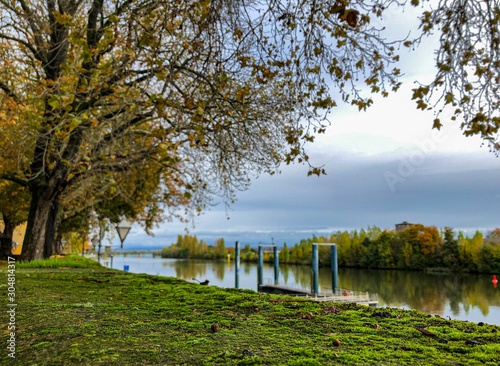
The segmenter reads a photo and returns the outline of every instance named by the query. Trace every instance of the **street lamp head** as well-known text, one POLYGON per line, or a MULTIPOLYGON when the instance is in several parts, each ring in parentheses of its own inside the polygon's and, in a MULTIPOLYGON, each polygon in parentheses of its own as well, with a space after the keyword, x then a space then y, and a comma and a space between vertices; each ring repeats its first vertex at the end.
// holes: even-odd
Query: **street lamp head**
POLYGON ((128 220, 124 219, 116 226, 116 227, 121 243, 121 248, 123 248, 123 244, 132 226, 132 225, 128 220))

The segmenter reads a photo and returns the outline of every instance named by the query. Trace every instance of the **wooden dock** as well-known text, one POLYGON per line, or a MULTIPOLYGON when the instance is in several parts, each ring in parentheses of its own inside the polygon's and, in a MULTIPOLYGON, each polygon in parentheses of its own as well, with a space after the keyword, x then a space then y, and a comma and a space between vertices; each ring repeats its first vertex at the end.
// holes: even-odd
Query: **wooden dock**
POLYGON ((378 302, 376 294, 370 294, 367 292, 363 292, 341 289, 333 293, 322 293, 314 294, 307 290, 278 285, 265 284, 260 286, 259 292, 262 292, 272 294, 279 294, 290 295, 322 302, 344 302, 353 303, 371 306, 377 306, 378 302))

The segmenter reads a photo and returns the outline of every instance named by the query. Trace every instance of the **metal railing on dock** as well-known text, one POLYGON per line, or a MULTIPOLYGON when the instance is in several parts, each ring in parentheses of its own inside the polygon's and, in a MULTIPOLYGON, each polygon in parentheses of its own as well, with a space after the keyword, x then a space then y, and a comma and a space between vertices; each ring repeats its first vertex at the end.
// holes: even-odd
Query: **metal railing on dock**
POLYGON ((361 304, 372 306, 376 306, 378 303, 378 296, 375 294, 371 294, 367 292, 347 291, 345 289, 343 293, 327 294, 329 293, 321 294, 323 293, 317 294, 295 295, 302 298, 308 298, 313 299, 317 301, 324 302, 341 302, 361 304))
POLYGON ((378 303, 378 296, 379 295, 367 292, 354 291, 343 289, 339 289, 334 293, 321 293, 315 294, 303 289, 278 285, 266 284, 260 286, 259 291, 261 292, 277 294, 284 294, 293 296, 304 299, 309 299, 322 302, 343 302, 361 304, 372 306, 376 306, 378 303))

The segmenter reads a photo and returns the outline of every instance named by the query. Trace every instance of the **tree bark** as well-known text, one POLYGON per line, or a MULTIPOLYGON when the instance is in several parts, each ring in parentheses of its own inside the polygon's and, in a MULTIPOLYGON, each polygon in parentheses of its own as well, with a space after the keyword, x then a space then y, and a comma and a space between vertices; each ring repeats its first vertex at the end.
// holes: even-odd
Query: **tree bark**
POLYGON ((57 198, 52 204, 50 208, 49 215, 47 222, 47 227, 45 237, 44 254, 44 258, 48 258, 53 255, 58 253, 56 238, 58 230, 58 224, 57 219, 59 208, 59 204, 57 198))
POLYGON ((32 197, 27 227, 20 259, 28 261, 44 258, 45 250, 45 242, 50 213, 53 203, 49 195, 44 194, 41 187, 38 187, 32 190, 32 197))
POLYGON ((10 221, 4 215, 3 219, 4 223, 4 228, 3 233, 0 233, 0 259, 5 259, 12 254, 12 242, 14 230, 16 225, 10 221))
POLYGON ((11 254, 12 246, 12 240, 0 234, 0 259, 4 260, 5 259, 11 254))
POLYGON ((56 236, 55 236, 53 248, 54 248, 54 254, 60 255, 63 254, 64 249, 63 246, 62 239, 62 235, 59 227, 59 223, 57 223, 56 226, 56 236))

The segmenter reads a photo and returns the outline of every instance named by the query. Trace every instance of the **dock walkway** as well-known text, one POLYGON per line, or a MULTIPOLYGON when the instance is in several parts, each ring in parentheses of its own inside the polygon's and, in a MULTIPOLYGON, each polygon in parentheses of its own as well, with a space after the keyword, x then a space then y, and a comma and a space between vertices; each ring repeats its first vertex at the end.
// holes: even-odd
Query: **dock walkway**
POLYGON ((314 294, 307 290, 278 285, 265 284, 260 286, 259 292, 262 292, 272 294, 283 294, 290 295, 322 302, 344 302, 360 304, 372 306, 377 306, 378 300, 376 294, 371 294, 367 292, 350 291, 350 290, 341 289, 333 293, 322 293, 314 294))

